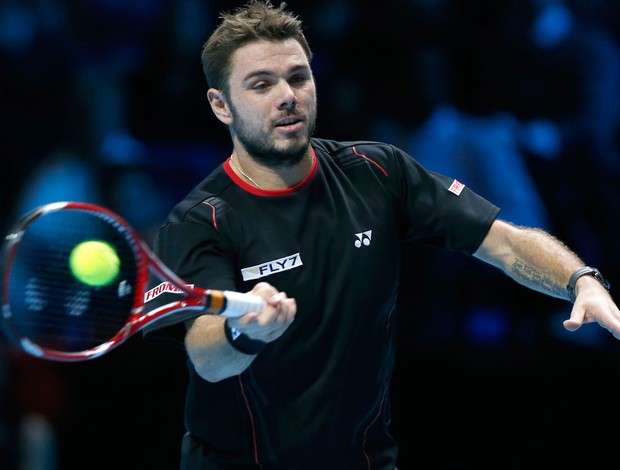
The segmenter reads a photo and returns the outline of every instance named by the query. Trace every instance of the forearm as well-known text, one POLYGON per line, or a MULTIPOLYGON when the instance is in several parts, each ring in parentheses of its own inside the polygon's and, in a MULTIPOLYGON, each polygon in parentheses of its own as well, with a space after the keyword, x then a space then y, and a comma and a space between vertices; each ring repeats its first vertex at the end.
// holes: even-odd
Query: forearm
POLYGON ((566 287, 570 277, 576 270, 584 266, 584 262, 569 248, 562 242, 546 232, 538 229, 518 227, 502 221, 496 221, 479 249, 474 255, 480 259, 498 267, 514 280, 527 287, 551 296, 568 300, 569 296, 566 287))
POLYGON ((263 297, 266 303, 265 308, 260 312, 249 312, 239 317, 229 318, 207 314, 196 318, 188 329, 185 340, 185 344, 188 355, 198 374, 207 381, 215 382, 241 373, 249 367, 259 352, 264 348, 265 344, 278 339, 292 323, 296 314, 296 301, 265 282, 258 282, 249 293, 263 297), (225 322, 231 327, 226 334, 225 322))
POLYGON ((256 356, 242 353, 231 346, 224 333, 224 327, 225 317, 212 315, 205 315, 196 318, 186 334, 185 344, 188 355, 198 374, 207 381, 216 382, 241 373, 250 365, 256 356))

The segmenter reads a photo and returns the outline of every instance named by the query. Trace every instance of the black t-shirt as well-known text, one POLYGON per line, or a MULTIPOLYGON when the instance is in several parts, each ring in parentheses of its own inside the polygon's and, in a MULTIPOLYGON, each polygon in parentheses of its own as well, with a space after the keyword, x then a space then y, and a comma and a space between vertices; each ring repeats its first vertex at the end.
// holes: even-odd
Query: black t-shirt
MULTIPOLYGON (((297 301, 297 318, 282 337, 269 344, 243 374, 213 384, 202 379, 188 362, 190 375, 185 415, 187 429, 211 452, 235 463, 262 463, 267 468, 298 469, 364 468, 393 469, 398 449, 390 434, 389 387, 395 356, 395 310, 400 272, 402 242, 418 242, 470 254, 477 249, 500 210, 453 178, 427 171, 402 150, 387 144, 372 142, 339 142, 313 138, 311 144, 317 158, 309 175, 298 186, 280 191, 263 191, 247 184, 231 170, 228 159, 188 194, 172 211, 153 244, 157 255, 184 280, 199 287, 247 292, 259 281, 267 281, 297 301)), ((182 343, 184 332, 183 320, 200 312, 182 311, 166 317, 144 332, 147 339, 168 339, 182 343)), ((149 309, 175 299, 178 294, 166 293, 147 303, 149 309)))

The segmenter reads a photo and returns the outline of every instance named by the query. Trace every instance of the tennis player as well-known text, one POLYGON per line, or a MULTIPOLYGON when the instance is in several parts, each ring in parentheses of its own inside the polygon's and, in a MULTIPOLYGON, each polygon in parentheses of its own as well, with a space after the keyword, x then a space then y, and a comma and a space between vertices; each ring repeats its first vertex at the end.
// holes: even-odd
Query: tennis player
MULTIPOLYGON (((542 230, 517 226, 498 218, 500 209, 457 179, 426 170, 413 157, 390 144, 370 141, 341 142, 314 136, 317 107, 316 87, 311 66, 312 53, 298 17, 281 5, 255 0, 225 15, 201 51, 210 105, 217 119, 230 129, 232 153, 173 209, 153 245, 159 257, 181 277, 198 286, 255 293, 267 300, 267 308, 232 319, 192 312, 175 314, 145 330, 146 339, 169 339, 183 344, 187 352, 189 372, 185 420, 187 432, 182 448, 182 469, 347 470, 394 470, 398 456, 398 444, 390 433, 390 384, 395 358, 396 306, 402 243, 423 243, 470 255, 494 266, 524 286, 574 304, 564 327, 574 332, 583 324, 594 321, 620 339, 620 312, 609 294, 607 281, 556 238, 542 230)), ((164 292, 149 303, 153 308, 174 298, 175 292, 164 292)))

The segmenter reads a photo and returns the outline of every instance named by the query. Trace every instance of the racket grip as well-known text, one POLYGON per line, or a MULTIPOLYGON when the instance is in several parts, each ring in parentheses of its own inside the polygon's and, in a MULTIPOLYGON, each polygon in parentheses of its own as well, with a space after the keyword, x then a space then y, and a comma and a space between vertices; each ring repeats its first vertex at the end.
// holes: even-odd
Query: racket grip
POLYGON ((260 312, 265 308, 266 303, 262 297, 256 295, 231 291, 224 291, 223 293, 226 300, 225 308, 221 311, 221 315, 232 317, 237 317, 249 312, 260 312))

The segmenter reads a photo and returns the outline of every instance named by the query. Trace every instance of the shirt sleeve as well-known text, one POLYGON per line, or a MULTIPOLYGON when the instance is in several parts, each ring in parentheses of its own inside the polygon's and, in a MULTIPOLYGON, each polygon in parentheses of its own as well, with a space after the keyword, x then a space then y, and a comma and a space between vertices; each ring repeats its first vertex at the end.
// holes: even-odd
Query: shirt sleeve
POLYGON ((395 167, 402 206, 402 237, 409 241, 415 240, 433 246, 471 254, 479 247, 501 209, 472 190, 465 183, 452 176, 443 175, 426 169, 412 157, 393 146, 396 166, 395 167))
MULTIPOLYGON (((162 262, 189 285, 206 289, 235 290, 235 284, 232 253, 225 240, 211 224, 192 222, 169 223, 160 229, 154 241, 153 250, 162 262)), ((144 330, 144 340, 172 343, 182 345, 185 333, 184 322, 204 313, 200 310, 195 308, 177 310, 146 326, 144 330)), ((150 312, 169 303, 180 300, 184 294, 151 273, 149 279, 145 301, 145 311, 150 312)))

